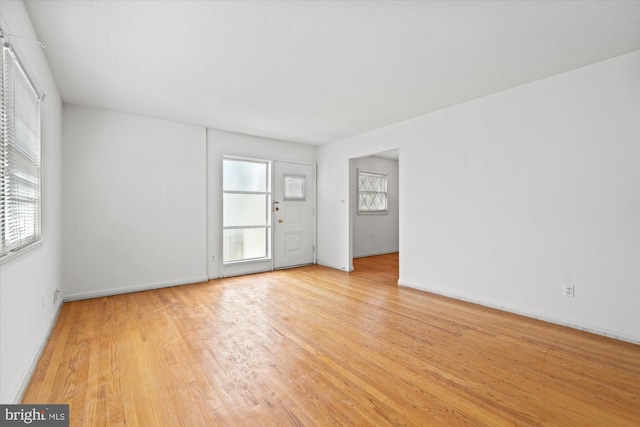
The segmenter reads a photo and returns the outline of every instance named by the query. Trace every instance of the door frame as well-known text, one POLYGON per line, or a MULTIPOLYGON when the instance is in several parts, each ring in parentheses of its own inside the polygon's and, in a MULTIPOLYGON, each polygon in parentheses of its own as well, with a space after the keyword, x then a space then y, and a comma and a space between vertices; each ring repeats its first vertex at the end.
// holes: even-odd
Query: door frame
MULTIPOLYGON (((400 181, 400 171, 401 165, 399 155, 401 151, 399 147, 379 151, 375 151, 361 155, 349 157, 348 166, 348 171, 349 177, 348 182, 350 207, 349 212, 348 230, 349 236, 349 245, 348 252, 349 258, 348 271, 353 273, 354 269, 353 257, 354 235, 354 218, 357 214, 357 204, 358 186, 357 173, 353 174, 352 167, 355 160, 370 157, 382 157, 386 153, 394 152, 399 157, 396 159, 399 163, 398 176, 398 181, 400 181)), ((400 192, 400 185, 398 185, 398 196, 400 192)), ((398 226, 400 229, 400 222, 398 219, 398 226)), ((398 213, 400 210, 400 205, 398 205, 398 213)), ((399 231, 399 239, 401 235, 399 231)))
MULTIPOLYGON (((313 265, 317 262, 317 172, 317 163, 313 162, 284 159, 276 159, 265 156, 252 156, 243 154, 221 153, 221 172, 222 170, 222 163, 225 158, 229 158, 242 159, 252 161, 266 161, 270 162, 270 174, 271 196, 273 196, 275 172, 274 163, 277 162, 289 163, 312 166, 312 181, 310 185, 313 189, 313 198, 312 202, 314 213, 312 220, 312 232, 313 245, 316 250, 313 251, 313 265)), ((268 258, 226 263, 222 261, 223 255, 220 256, 220 277, 230 277, 272 271, 274 270, 274 246, 275 228, 273 223, 273 205, 270 211, 271 232, 270 253, 268 258)), ((222 202, 223 193, 222 191, 223 185, 221 181, 219 196, 222 202)), ((222 240, 220 240, 219 247, 223 248, 222 240)), ((222 231, 222 221, 219 226, 222 231)), ((223 233, 220 233, 220 238, 222 239, 223 233)))

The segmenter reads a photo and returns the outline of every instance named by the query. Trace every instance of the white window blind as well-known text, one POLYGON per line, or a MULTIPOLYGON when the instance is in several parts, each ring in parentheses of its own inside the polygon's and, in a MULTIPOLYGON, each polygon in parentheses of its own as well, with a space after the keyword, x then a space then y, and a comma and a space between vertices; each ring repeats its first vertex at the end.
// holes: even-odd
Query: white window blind
POLYGON ((0 152, 0 257, 24 247, 40 239, 41 204, 40 147, 40 99, 14 52, 10 47, 2 42, 0 100, 0 131, 1 135, 0 152))

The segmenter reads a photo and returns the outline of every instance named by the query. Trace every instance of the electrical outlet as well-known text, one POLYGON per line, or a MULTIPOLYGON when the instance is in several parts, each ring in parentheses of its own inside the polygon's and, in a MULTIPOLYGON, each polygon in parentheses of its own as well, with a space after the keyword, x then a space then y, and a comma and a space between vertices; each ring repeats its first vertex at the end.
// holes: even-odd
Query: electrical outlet
POLYGON ((565 297, 574 298, 575 294, 574 286, 569 284, 564 284, 563 287, 563 294, 565 297))

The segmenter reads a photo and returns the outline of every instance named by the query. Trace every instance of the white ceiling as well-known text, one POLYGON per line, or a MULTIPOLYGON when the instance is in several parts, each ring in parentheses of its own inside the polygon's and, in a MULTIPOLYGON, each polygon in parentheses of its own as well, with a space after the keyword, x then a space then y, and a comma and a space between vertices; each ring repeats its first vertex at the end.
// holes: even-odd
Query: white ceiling
POLYGON ((46 1, 26 1, 27 8, 45 51, 62 96, 66 102, 308 144, 321 144, 338 140, 502 90, 640 49, 640 10, 638 1, 423 1, 238 1, 46 1))

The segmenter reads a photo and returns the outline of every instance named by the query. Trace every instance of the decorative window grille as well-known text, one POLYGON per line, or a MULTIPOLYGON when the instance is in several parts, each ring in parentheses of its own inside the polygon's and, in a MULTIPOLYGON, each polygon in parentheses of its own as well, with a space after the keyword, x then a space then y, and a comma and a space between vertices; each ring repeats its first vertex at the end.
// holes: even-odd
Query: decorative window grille
POLYGON ((40 136, 40 98, 13 50, 2 39, 2 51, 0 69, 0 208, 0 257, 19 250, 41 239, 41 176, 40 153, 41 149, 40 136))
POLYGON ((358 213, 388 213, 387 204, 387 175, 374 172, 358 171, 358 213))

